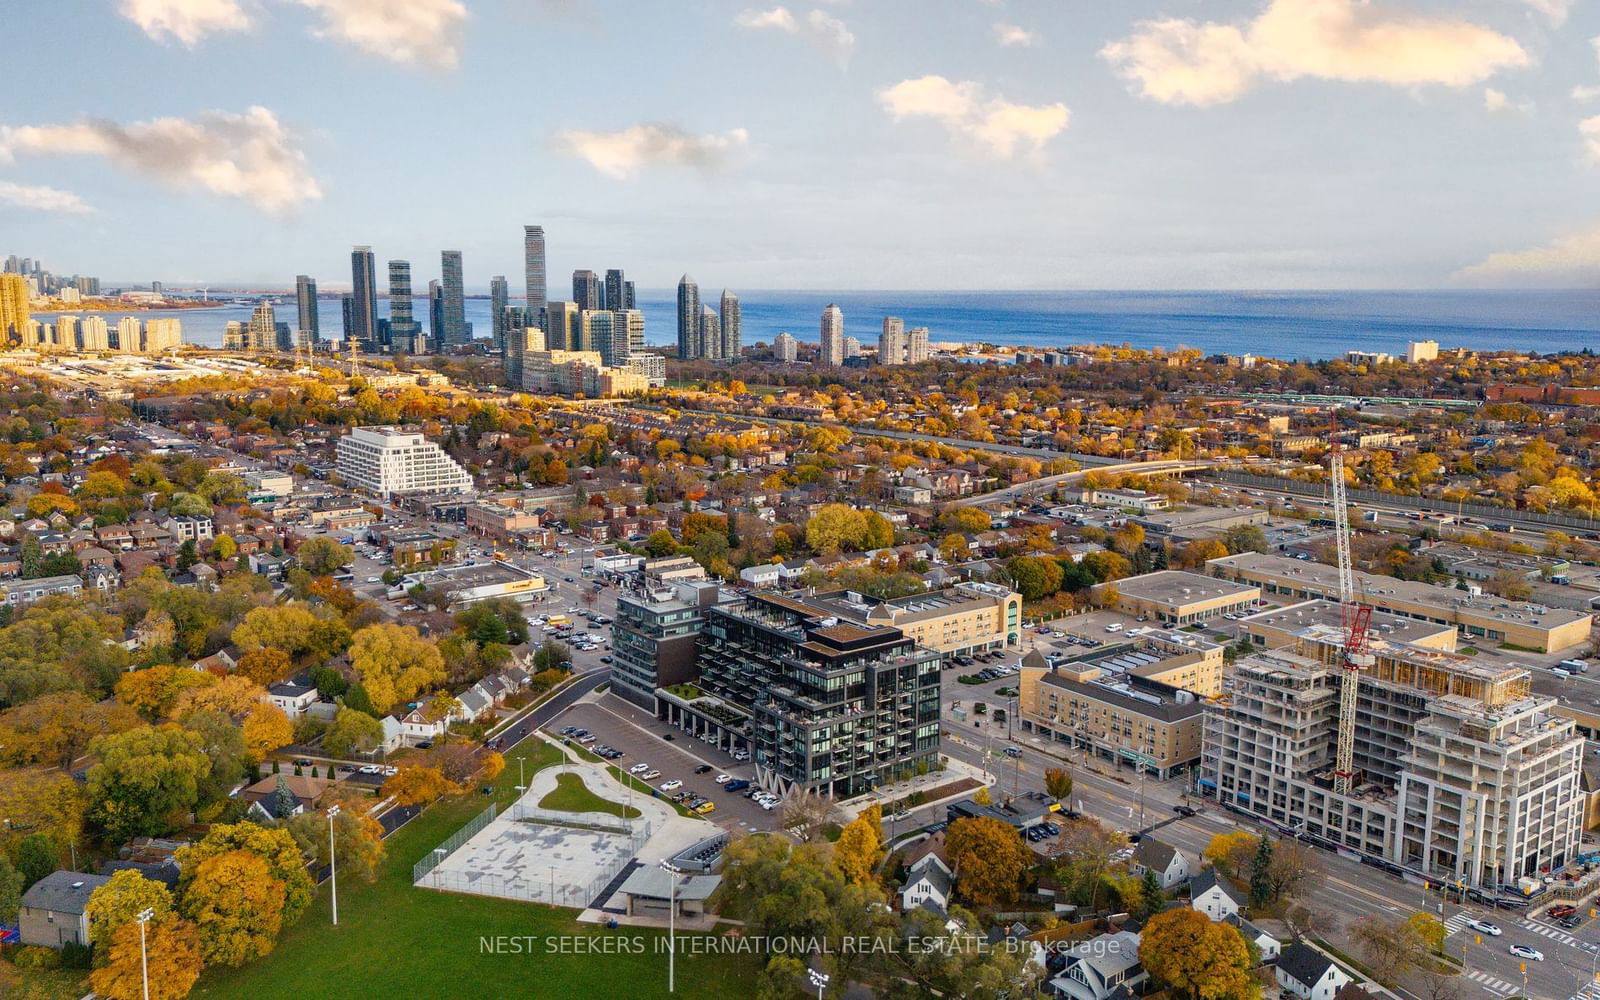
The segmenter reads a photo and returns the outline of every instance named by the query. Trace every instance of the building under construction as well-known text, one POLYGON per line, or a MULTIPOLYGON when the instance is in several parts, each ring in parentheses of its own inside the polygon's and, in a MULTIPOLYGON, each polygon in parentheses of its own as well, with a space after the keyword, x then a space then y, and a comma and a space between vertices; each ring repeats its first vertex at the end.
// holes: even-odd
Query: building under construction
POLYGON ((1345 630, 1318 623, 1300 631, 1290 647, 1248 655, 1234 664, 1222 698, 1206 708, 1198 784, 1204 794, 1321 844, 1389 862, 1441 882, 1492 891, 1515 884, 1518 877, 1559 869, 1577 855, 1583 816, 1580 783, 1583 743, 1571 720, 1554 714, 1555 699, 1531 694, 1531 674, 1521 667, 1482 663, 1470 657, 1373 638, 1364 649, 1372 660, 1356 674, 1342 668, 1345 630), (1335 771, 1342 677, 1359 676, 1349 791, 1341 794, 1335 771))

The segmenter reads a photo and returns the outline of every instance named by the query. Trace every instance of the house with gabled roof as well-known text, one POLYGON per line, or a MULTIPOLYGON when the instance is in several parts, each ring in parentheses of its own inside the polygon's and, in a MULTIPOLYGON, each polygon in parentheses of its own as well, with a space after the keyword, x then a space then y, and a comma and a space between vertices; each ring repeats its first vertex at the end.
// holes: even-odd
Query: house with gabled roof
POLYGON ((1147 870, 1153 872, 1162 889, 1171 889, 1187 880, 1191 876, 1192 866, 1189 857, 1181 850, 1154 837, 1144 836, 1140 841, 1131 859, 1130 868, 1133 874, 1142 878, 1147 870))
POLYGON ((1352 977, 1337 965, 1331 957, 1303 942, 1295 942, 1281 952, 1276 968, 1276 978, 1283 991, 1302 1000, 1333 1000, 1340 989, 1350 982, 1352 977))
POLYGON ((1208 869, 1193 877, 1190 886, 1191 907, 1201 912, 1214 921, 1220 921, 1237 916, 1244 910, 1247 900, 1213 869, 1208 869))

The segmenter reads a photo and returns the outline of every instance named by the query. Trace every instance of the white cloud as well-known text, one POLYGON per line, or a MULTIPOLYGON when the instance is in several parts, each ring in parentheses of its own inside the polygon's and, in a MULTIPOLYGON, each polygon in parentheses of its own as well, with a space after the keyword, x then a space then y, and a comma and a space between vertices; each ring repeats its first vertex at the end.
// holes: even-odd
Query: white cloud
POLYGON ((123 17, 137 25, 152 39, 163 42, 168 36, 191 48, 212 33, 245 30, 251 26, 250 18, 236 0, 119 0, 118 11, 123 17))
POLYGON ((1573 88, 1570 94, 1572 100, 1580 102, 1590 102, 1600 98, 1600 86, 1586 85, 1581 85, 1573 88))
POLYGON ((1033 45, 1039 40, 1037 33, 1028 30, 1020 26, 1003 22, 997 22, 992 26, 998 44, 1004 47, 1018 46, 1023 47, 1029 47, 1033 45))
POLYGON ((199 187, 224 196, 240 198, 269 213, 286 213, 304 202, 321 198, 320 186, 306 169, 305 159, 292 134, 282 126, 272 112, 257 105, 241 115, 213 110, 193 119, 165 118, 125 125, 95 118, 74 124, 0 127, 0 161, 9 161, 19 154, 100 156, 122 168, 180 188, 199 187))
POLYGON ((1486 87, 1484 91, 1484 108, 1489 114, 1529 115, 1535 110, 1535 104, 1530 100, 1513 101, 1504 91, 1491 87, 1486 87))
POLYGON ((292 0, 300 5, 318 13, 323 24, 314 34, 345 42, 370 54, 406 65, 419 65, 437 69, 454 69, 458 62, 467 9, 457 0, 292 0))
POLYGON ((1559 26, 1566 22, 1575 0, 1522 0, 1525 4, 1548 19, 1552 25, 1559 26))
POLYGON ((1484 285, 1558 287, 1591 287, 1600 281, 1600 224, 1560 238, 1544 246, 1518 251, 1493 253, 1479 263, 1456 272, 1455 278, 1466 283, 1484 285))
POLYGON ((618 179, 629 178, 643 168, 655 165, 687 166, 706 171, 718 169, 748 144, 748 133, 741 127, 719 134, 693 135, 671 124, 647 123, 612 132, 565 130, 557 135, 558 144, 567 151, 581 157, 603 174, 618 179))
POLYGON ((1586 155, 1590 163, 1594 165, 1600 165, 1600 114, 1586 119, 1579 123, 1579 129, 1586 155))
POLYGON ((44 186, 28 186, 0 180, 0 201, 17 207, 44 212, 67 214, 87 214, 93 212, 92 208, 74 193, 44 186))
POLYGON ((1434 85, 1462 87, 1483 81, 1500 69, 1527 65, 1530 57, 1514 39, 1463 19, 1380 7, 1361 0, 1270 0, 1256 18, 1239 24, 1173 19, 1142 21, 1129 38, 1106 45, 1100 54, 1146 98, 1165 103, 1204 106, 1230 102, 1268 79, 1285 82, 1306 78, 1403 86, 1434 85))
POLYGON ((1038 152, 1048 140, 1066 130, 1070 119, 1069 109, 1062 103, 1033 106, 1012 103, 1001 97, 986 98, 979 83, 969 81, 953 82, 941 76, 930 75, 904 81, 880 91, 878 96, 885 108, 897 121, 915 117, 928 117, 940 122, 956 139, 972 141, 988 152, 1001 158, 1011 158, 1021 146, 1025 151, 1038 152))
POLYGON ((738 14, 734 20, 735 26, 748 30, 775 30, 802 38, 842 68, 847 65, 854 51, 856 38, 845 23, 821 10, 813 9, 803 18, 798 18, 785 6, 777 6, 764 10, 748 9, 738 14))

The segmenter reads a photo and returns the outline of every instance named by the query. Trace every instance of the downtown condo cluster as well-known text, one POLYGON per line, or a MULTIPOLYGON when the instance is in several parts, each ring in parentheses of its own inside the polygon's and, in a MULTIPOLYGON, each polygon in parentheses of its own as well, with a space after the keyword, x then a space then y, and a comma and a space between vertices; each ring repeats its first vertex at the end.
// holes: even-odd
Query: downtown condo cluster
POLYGON ((702 303, 698 283, 686 273, 677 286, 677 355, 680 360, 737 360, 741 352, 741 313, 739 299, 731 290, 723 289, 720 300, 720 311, 702 303))
MULTIPOLYGON (((907 330, 901 317, 887 316, 883 321, 878 343, 877 362, 883 365, 919 364, 929 359, 929 331, 927 327, 917 327, 907 330)), ((845 335, 845 320, 842 308, 831 303, 823 309, 820 322, 819 361, 824 367, 864 366, 869 362, 863 355, 860 339, 845 335)), ((793 356, 785 357, 793 350, 792 337, 790 343, 779 346, 779 360, 793 360, 793 356)))

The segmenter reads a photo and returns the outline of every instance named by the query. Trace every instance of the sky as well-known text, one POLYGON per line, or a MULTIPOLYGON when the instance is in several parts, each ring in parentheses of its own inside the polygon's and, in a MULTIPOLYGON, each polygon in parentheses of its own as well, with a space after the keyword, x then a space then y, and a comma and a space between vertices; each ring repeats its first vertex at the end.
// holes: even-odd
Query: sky
POLYGON ((0 252, 40 258, 49 269, 122 281, 280 286, 307 272, 331 290, 348 284, 350 245, 371 244, 379 260, 413 260, 418 288, 437 273, 440 249, 463 250, 469 290, 505 273, 520 292, 522 224, 545 226, 553 293, 574 268, 623 267, 642 289, 670 288, 687 271, 705 286, 750 289, 1256 289, 1600 286, 1600 0, 815 0, 780 5, 713 0, 62 0, 9 5, 7 97, 0 105, 0 252))

